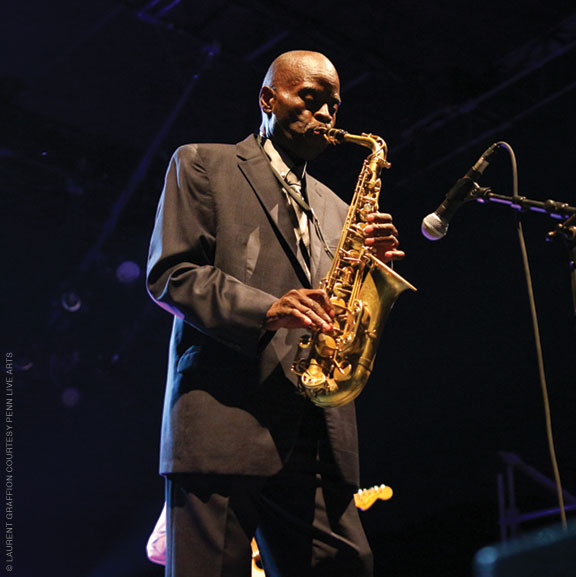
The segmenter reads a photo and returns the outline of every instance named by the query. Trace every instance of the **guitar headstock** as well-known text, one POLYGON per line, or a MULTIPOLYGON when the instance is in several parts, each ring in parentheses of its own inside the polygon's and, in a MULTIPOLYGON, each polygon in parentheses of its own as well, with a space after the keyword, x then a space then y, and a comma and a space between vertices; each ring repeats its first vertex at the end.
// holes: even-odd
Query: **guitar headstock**
MULTIPOLYGON (((356 507, 362 510, 366 510, 373 505, 375 501, 379 499, 383 500, 387 500, 391 498, 393 494, 392 489, 388 486, 383 484, 366 489, 362 489, 353 495, 356 507)), ((265 577, 265 573, 261 563, 260 555, 256 541, 253 538, 251 543, 252 549, 252 570, 251 577, 265 577)))
POLYGON ((391 498, 393 494, 393 490, 387 485, 381 484, 381 485, 359 490, 354 496, 356 507, 362 510, 366 510, 372 506, 376 500, 380 499, 383 500, 387 500, 391 498))

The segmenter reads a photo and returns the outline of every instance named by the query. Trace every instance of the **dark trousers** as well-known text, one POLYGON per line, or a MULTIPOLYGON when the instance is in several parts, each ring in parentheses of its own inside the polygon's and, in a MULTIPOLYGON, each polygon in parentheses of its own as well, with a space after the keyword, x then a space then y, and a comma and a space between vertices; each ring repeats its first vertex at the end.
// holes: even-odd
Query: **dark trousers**
POLYGON ((341 481, 332 460, 322 425, 314 411, 304 422, 298 442, 284 470, 273 478, 208 475, 175 475, 167 477, 167 552, 166 577, 251 577, 251 539, 255 535, 267 577, 371 577, 373 573, 371 552, 353 498, 354 488, 341 481))

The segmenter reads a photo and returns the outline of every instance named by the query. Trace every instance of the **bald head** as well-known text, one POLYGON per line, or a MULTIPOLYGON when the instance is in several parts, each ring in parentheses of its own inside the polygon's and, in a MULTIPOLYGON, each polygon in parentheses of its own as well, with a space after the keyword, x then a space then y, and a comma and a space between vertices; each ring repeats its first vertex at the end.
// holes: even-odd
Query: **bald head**
POLYGON ((283 53, 273 61, 266 73, 260 93, 260 104, 262 116, 261 132, 284 149, 296 159, 307 160, 316 157, 326 146, 326 140, 313 131, 334 126, 337 111, 340 104, 340 86, 337 72, 331 61, 321 53, 299 50, 283 53))
POLYGON ((338 78, 337 72, 331 61, 325 56, 319 52, 300 50, 294 50, 279 55, 271 64, 264 78, 262 86, 269 86, 274 87, 280 82, 293 83, 303 79, 310 69, 322 70, 338 78))

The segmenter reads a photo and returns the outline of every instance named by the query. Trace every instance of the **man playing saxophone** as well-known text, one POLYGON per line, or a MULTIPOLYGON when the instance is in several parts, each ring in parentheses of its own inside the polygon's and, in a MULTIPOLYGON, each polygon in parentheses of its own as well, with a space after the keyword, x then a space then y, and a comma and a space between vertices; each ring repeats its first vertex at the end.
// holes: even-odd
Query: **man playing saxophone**
MULTIPOLYGON (((256 536, 267 574, 285 577, 370 577, 373 559, 352 498, 359 485, 357 437, 354 402, 335 408, 321 408, 299 393, 291 369, 301 335, 311 331, 331 332, 335 311, 326 293, 318 287, 339 242, 348 207, 332 191, 307 173, 307 164, 328 146, 322 133, 333 127, 341 101, 339 79, 333 64, 322 53, 295 51, 280 55, 269 68, 260 91, 261 131, 237 144, 193 144, 180 147, 173 156, 167 172, 150 246, 147 281, 151 298, 174 316, 162 429, 160 473, 166 477, 167 527, 167 577, 246 577, 250 575, 252 537, 256 536)), ((397 232, 390 215, 377 212, 368 215, 364 241, 383 263, 405 256, 398 248, 397 232)))

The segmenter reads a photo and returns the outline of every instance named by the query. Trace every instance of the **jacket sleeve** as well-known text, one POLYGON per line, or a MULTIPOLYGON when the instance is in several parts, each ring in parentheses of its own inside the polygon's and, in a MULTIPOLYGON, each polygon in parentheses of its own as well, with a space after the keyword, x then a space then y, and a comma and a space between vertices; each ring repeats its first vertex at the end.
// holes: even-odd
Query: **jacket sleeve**
POLYGON ((214 266, 216 235, 218 216, 208 176, 196 145, 188 145, 179 148, 173 155, 166 175, 164 189, 159 203, 149 251, 147 271, 147 288, 150 295, 161 307, 192 325, 201 332, 249 356, 257 355, 266 313, 276 297, 244 283, 214 266))

